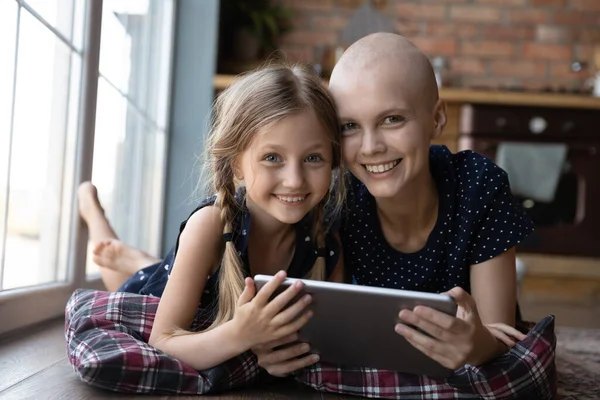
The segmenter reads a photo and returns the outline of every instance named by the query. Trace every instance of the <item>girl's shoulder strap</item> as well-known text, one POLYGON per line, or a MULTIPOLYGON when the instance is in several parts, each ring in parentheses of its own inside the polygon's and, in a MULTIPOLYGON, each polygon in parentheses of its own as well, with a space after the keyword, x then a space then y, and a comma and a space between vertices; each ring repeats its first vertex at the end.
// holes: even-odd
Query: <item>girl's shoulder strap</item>
MULTIPOLYGON (((233 241, 236 243, 236 247, 239 247, 237 242, 242 233, 247 229, 247 225, 249 224, 248 211, 245 205, 245 192, 244 188, 240 188, 236 193, 236 206, 240 211, 236 213, 236 217, 233 223, 233 232, 228 234, 223 234, 223 241, 233 241)), ((190 218, 200 210, 210 206, 214 206, 217 200, 217 195, 215 194, 206 198, 199 203, 185 220, 181 222, 175 247, 176 252, 179 243, 179 239, 190 218)))
POLYGON ((326 261, 326 279, 330 276, 338 261, 341 251, 338 238, 337 231, 339 227, 339 221, 332 215, 326 216, 327 221, 324 221, 328 229, 325 230, 325 244, 323 248, 319 246, 314 236, 314 229, 312 216, 310 213, 295 225, 297 238, 294 259, 288 270, 289 277, 303 278, 314 266, 317 257, 324 257, 326 261))

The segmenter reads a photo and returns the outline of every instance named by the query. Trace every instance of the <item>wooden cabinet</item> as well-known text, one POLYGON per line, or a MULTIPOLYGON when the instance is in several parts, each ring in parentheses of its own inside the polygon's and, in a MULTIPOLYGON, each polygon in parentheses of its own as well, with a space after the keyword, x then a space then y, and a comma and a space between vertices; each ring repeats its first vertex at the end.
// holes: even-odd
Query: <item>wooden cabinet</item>
MULTIPOLYGON (((455 153, 458 149, 459 121, 460 109, 462 105, 469 104, 524 105, 563 108, 596 109, 600 110, 600 98, 596 98, 578 95, 566 94, 491 91, 452 88, 442 88, 439 95, 447 102, 447 123, 444 133, 432 143, 445 145, 455 153)), ((216 74, 214 78, 215 93, 224 89, 237 79, 236 76, 216 74)))
MULTIPOLYGON (((460 150, 458 144, 461 107, 466 104, 512 105, 544 107, 562 109, 591 109, 600 110, 600 98, 569 94, 490 91, 453 88, 444 88, 440 90, 440 97, 447 102, 447 124, 443 134, 433 143, 445 145, 453 152, 460 150)), ((600 258, 563 256, 553 256, 542 254, 523 254, 523 258, 527 266, 529 275, 543 276, 550 275, 556 277, 567 276, 586 277, 597 277, 600 272, 600 258)), ((237 77, 226 75, 216 75, 214 79, 215 92, 221 91, 232 83, 237 77)))

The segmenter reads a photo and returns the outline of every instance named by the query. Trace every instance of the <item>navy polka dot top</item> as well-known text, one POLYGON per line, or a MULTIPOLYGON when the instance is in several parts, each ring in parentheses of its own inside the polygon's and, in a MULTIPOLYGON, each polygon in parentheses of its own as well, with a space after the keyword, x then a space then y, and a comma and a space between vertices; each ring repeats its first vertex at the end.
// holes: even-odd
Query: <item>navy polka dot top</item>
POLYGON ((523 209, 512 196, 506 173, 489 159, 472 151, 463 151, 453 155, 445 146, 430 146, 430 169, 439 193, 438 219, 424 247, 417 252, 406 254, 393 249, 383 235, 377 214, 375 199, 360 181, 352 177, 347 209, 341 225, 341 234, 346 268, 356 283, 363 285, 442 293, 458 285, 470 293, 470 266, 493 258, 524 240, 533 230, 532 222, 523 209))
MULTIPOLYGON (((323 250, 317 248, 312 225, 313 215, 309 214, 294 226, 296 233, 296 243, 293 258, 287 269, 288 275, 293 278, 304 278, 312 268, 319 254, 326 258, 326 278, 332 273, 337 263, 340 251, 338 243, 331 230, 325 237, 326 246, 323 250)), ((142 269, 135 274, 122 285, 119 291, 130 292, 160 297, 164 290, 173 267, 181 233, 186 225, 188 218, 181 223, 176 245, 162 261, 142 269)), ((252 276, 248 258, 248 237, 250 233, 250 214, 245 204, 244 190, 240 189, 236 195, 236 199, 241 210, 236 216, 233 226, 232 240, 244 264, 244 276, 252 276)), ((202 307, 213 307, 217 298, 219 268, 216 273, 209 277, 201 301, 202 307)), ((207 206, 215 204, 216 196, 212 196, 201 203, 190 215, 207 206)))

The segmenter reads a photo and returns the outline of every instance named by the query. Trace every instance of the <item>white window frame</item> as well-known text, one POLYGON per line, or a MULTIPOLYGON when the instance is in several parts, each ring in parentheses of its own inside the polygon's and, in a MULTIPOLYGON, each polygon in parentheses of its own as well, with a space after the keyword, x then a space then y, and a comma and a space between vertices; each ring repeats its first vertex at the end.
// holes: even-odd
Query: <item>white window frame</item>
MULTIPOLYGON (((161 213, 164 219, 157 229, 162 231, 162 250, 170 248, 180 222, 189 214, 188 203, 190 191, 186 184, 190 166, 188 160, 193 160, 199 147, 198 132, 205 132, 205 118, 198 115, 210 112, 213 98, 213 80, 216 64, 216 46, 219 0, 174 0, 172 39, 173 49, 170 63, 171 83, 168 95, 168 107, 170 111, 166 123, 168 136, 165 180, 161 213), (199 22, 199 18, 211 18, 205 23, 199 22), (186 48, 178 52, 176 48, 186 48)), ((88 237, 86 228, 78 216, 76 188, 78 184, 91 178, 92 174, 99 64, 103 0, 74 0, 85 2, 86 6, 85 14, 82 65, 76 145, 76 159, 72 176, 67 176, 63 196, 67 197, 62 208, 66 222, 62 224, 61 235, 68 235, 67 254, 60 257, 67 260, 61 268, 66 268, 66 281, 27 288, 0 291, 0 334, 22 328, 64 315, 65 304, 76 288, 104 289, 99 277, 86 276, 87 247, 88 237)), ((36 12, 26 4, 27 0, 13 0, 36 16, 36 12)), ((65 42, 65 37, 52 27, 44 23, 59 39, 65 42)))
MULTIPOLYGON (((85 274, 87 243, 87 231, 78 218, 76 190, 72 190, 66 195, 70 195, 67 221, 69 229, 66 281, 0 292, 0 334, 11 331, 63 315, 66 302, 76 288, 86 287, 100 289, 104 287, 98 277, 88 280, 85 274)), ((76 151, 76 159, 72 183, 67 180, 66 187, 76 188, 78 184, 91 178, 93 154, 94 133, 101 31, 102 0, 86 1, 80 97, 76 151)), ((20 5, 18 17, 24 8, 48 28, 60 40, 72 47, 62 34, 46 22, 23 0, 16 0, 20 5)), ((15 54, 19 51, 17 46, 15 54)))

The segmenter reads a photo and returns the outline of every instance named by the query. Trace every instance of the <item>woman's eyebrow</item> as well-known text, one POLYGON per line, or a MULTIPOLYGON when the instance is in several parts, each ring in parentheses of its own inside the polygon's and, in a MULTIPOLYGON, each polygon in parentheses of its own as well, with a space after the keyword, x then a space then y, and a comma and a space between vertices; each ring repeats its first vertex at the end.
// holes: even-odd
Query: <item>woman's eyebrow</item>
POLYGON ((398 108, 394 107, 396 108, 389 108, 382 111, 377 115, 377 119, 387 116, 396 114, 405 115, 410 114, 412 113, 412 109, 406 108, 398 108))
MULTIPOLYGON (((413 113, 413 111, 411 108, 393 107, 384 109, 376 114, 375 119, 379 119, 386 116, 398 114, 401 115, 409 115, 413 113)), ((358 118, 354 118, 340 115, 338 118, 340 123, 346 123, 355 122, 358 118)))

